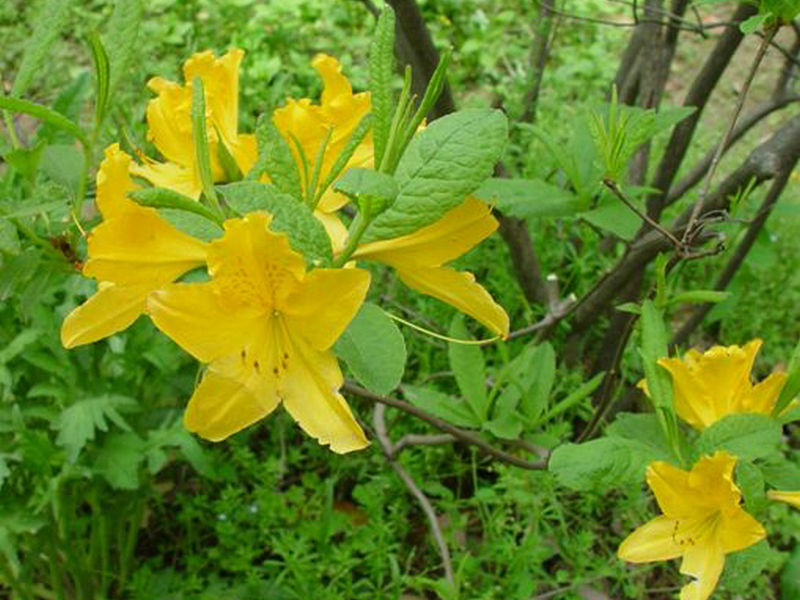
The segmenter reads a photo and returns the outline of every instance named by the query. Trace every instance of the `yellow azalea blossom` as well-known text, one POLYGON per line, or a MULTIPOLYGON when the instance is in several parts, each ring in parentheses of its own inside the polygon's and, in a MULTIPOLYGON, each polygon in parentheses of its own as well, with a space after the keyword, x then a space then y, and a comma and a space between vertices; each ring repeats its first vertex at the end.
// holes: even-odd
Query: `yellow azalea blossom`
POLYGON ((256 159, 256 144, 254 135, 238 133, 238 69, 244 53, 237 48, 217 59, 210 50, 195 54, 185 62, 183 69, 186 85, 181 85, 160 77, 151 78, 147 86, 158 95, 149 102, 147 110, 148 136, 168 162, 160 163, 143 157, 145 165, 133 165, 131 172, 148 180, 156 186, 169 188, 196 199, 202 191, 202 184, 196 162, 192 131, 192 81, 199 76, 203 83, 205 94, 208 133, 212 172, 215 181, 221 181, 225 176, 218 157, 219 143, 223 144, 244 175, 249 171, 256 159))
POLYGON ((711 595, 723 570, 725 554, 749 547, 765 537, 765 531, 761 524, 741 507, 741 492, 732 479, 736 458, 724 451, 718 451, 714 455, 701 457, 689 472, 662 461, 653 462, 647 469, 647 481, 663 513, 637 529, 624 540, 618 550, 618 556, 627 562, 641 563, 682 558, 680 573, 693 577, 693 581, 683 587, 680 594, 680 600, 705 600, 711 595))
POLYGON ((446 302, 479 321, 496 334, 507 337, 509 330, 509 318, 505 311, 475 279, 470 272, 460 272, 442 265, 461 255, 494 232, 498 225, 486 203, 469 196, 463 203, 445 214, 441 219, 410 234, 396 238, 363 244, 353 253, 353 258, 374 259, 393 267, 402 281, 411 288, 446 302))
POLYGON ((172 281, 184 273, 204 264, 207 245, 181 232, 160 217, 155 209, 140 206, 126 197, 127 193, 139 187, 131 179, 129 172, 132 162, 131 157, 120 150, 117 143, 106 148, 105 156, 97 175, 97 204, 104 220, 88 236, 88 259, 83 269, 84 274, 100 281, 97 293, 67 316, 62 325, 61 338, 63 345, 68 348, 96 341, 126 328, 145 311, 147 295, 155 289, 172 281))
POLYGON ((695 428, 701 430, 727 415, 735 413, 757 413, 770 414, 779 396, 786 379, 786 373, 777 371, 755 386, 751 383, 750 374, 756 355, 762 343, 758 338, 741 347, 734 345, 726 347, 714 346, 703 354, 691 348, 682 358, 662 358, 657 362, 672 374, 675 397, 675 407, 678 415, 695 428))
POLYGON ((787 491, 769 490, 767 495, 770 499, 787 503, 796 508, 800 509, 800 491, 787 491))
MULTIPOLYGON (((272 119, 278 130, 287 141, 293 152, 301 173, 303 173, 302 160, 292 137, 298 141, 309 164, 308 168, 313 170, 322 141, 330 130, 331 136, 322 159, 319 181, 324 181, 331 168, 363 117, 371 111, 371 100, 368 92, 354 94, 348 80, 342 75, 340 63, 333 57, 320 53, 312 60, 312 65, 322 79, 324 86, 320 104, 313 104, 311 98, 288 99, 285 105, 275 110, 272 119)), ((371 132, 357 148, 346 167, 372 167, 373 147, 371 132)), ((348 198, 329 189, 323 194, 317 208, 324 213, 332 213, 346 204, 348 198)))
POLYGON ((303 257, 290 248, 287 236, 269 231, 270 215, 255 211, 242 218, 226 220, 224 236, 210 243, 207 262, 212 279, 209 283, 176 283, 150 295, 148 302, 149 314, 156 325, 189 353, 209 365, 191 399, 183 420, 188 429, 217 442, 271 413, 280 402, 307 433, 336 452, 343 453, 366 447, 367 439, 338 390, 344 381, 338 363, 330 348, 356 314, 369 287, 369 273, 362 269, 314 269, 307 273, 303 257))

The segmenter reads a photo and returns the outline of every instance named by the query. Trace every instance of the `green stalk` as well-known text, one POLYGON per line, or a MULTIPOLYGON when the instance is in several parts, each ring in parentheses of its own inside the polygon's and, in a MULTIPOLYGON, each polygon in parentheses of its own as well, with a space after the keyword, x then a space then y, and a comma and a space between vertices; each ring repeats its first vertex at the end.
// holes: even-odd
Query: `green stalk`
POLYGON ((391 166, 393 162, 392 156, 396 153, 393 147, 397 144, 396 140, 400 134, 403 122, 403 115, 407 114, 410 101, 411 77, 411 71, 410 67, 406 67, 404 78, 404 83, 391 125, 389 138, 387 142, 383 158, 379 167, 378 171, 385 173, 392 174, 393 170, 391 166))
POLYGON ((359 211, 356 215, 351 226, 346 245, 340 254, 334 258, 331 266, 334 268, 342 267, 350 258, 355 251, 360 240, 369 224, 370 220, 363 212, 359 211))
POLYGON ((192 83, 192 111, 191 109, 193 142, 195 149, 195 162, 202 184, 204 196, 217 214, 223 214, 214 186, 206 124, 205 97, 203 83, 201 77, 195 77, 192 83))
POLYGON ((5 124, 8 131, 10 141, 11 141, 12 148, 16 150, 20 148, 20 143, 16 133, 15 127, 13 121, 13 117, 10 111, 3 111, 5 124))
POLYGON ((312 211, 316 208, 317 189, 324 155, 332 135, 333 128, 329 127, 324 138, 320 144, 315 161, 313 173, 309 185, 306 189, 306 203, 312 211))

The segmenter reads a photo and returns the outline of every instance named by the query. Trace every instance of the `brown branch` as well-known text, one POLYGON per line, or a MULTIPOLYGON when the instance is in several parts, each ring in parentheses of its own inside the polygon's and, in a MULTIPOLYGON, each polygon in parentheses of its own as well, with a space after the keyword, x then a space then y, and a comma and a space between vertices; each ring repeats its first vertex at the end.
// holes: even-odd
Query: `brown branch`
MULTIPOLYGON (((783 96, 761 103, 745 116, 740 119, 730 136, 725 152, 738 141, 754 126, 766 117, 774 112, 783 108, 792 103, 800 101, 800 94, 784 94, 783 96)), ((665 199, 665 205, 670 205, 681 198, 695 185, 700 181, 707 172, 717 151, 718 145, 709 150, 703 158, 677 183, 671 187, 665 199)))
POLYGON ((684 106, 693 106, 698 109, 691 115, 679 123, 674 129, 656 173, 651 186, 661 191, 648 199, 648 214, 658 221, 664 205, 664 195, 671 185, 687 151, 702 112, 712 92, 744 37, 739 29, 738 24, 756 13, 757 9, 749 4, 739 4, 733 18, 734 24, 726 28, 692 84, 684 101, 684 106))
MULTIPOLYGON (((708 198, 705 207, 706 214, 726 209, 731 198, 752 183, 757 186, 767 180, 775 177, 787 168, 792 169, 800 156, 800 114, 788 121, 766 141, 753 150, 744 162, 722 182, 708 198)), ((573 330, 582 331, 597 318, 632 278, 652 261, 658 253, 669 249, 670 245, 660 233, 651 231, 635 241, 613 268, 605 273, 586 294, 579 299, 574 309, 573 330)), ((671 225, 670 230, 676 235, 682 235, 694 207, 688 207, 671 225)), ((695 239, 693 243, 698 243, 715 236, 707 235, 695 239)))
POLYGON ((553 19, 549 12, 554 6, 554 0, 539 0, 539 6, 538 19, 534 33, 529 58, 530 82, 523 102, 524 110, 520 120, 524 122, 533 123, 535 119, 539 95, 545 66, 549 56, 551 47, 551 35, 553 19))
POLYGON ((376 402, 399 409, 426 422, 436 428, 452 435, 460 441, 478 447, 487 454, 503 462, 529 470, 546 470, 546 461, 531 462, 496 448, 476 434, 459 428, 411 404, 393 397, 376 394, 365 389, 354 382, 348 380, 342 385, 342 390, 351 394, 376 402))
POLYGON ((435 510, 427 497, 422 491, 408 472, 398 463, 392 450, 393 446, 386 427, 385 418, 385 406, 377 403, 374 408, 373 420, 376 436, 386 458, 393 469, 419 503, 428 520, 429 526, 436 543, 442 562, 447 581, 453 584, 454 576, 450 552, 439 524, 435 510))
MULTIPOLYGON (((439 62, 439 54, 435 47, 429 30, 425 22, 416 0, 387 0, 388 4, 393 8, 396 14, 396 52, 401 62, 412 66, 412 87, 418 98, 422 98, 428 83, 439 62)), ((430 120, 440 117, 454 111, 455 105, 449 84, 445 82, 442 92, 428 116, 430 120)))
POLYGON ((753 60, 737 103, 724 134, 722 142, 718 146, 711 163, 699 198, 692 210, 682 241, 684 243, 692 230, 695 222, 702 211, 715 173, 724 150, 728 147, 731 136, 757 71, 765 56, 770 42, 778 30, 777 26, 773 26, 763 39, 753 60))
MULTIPOLYGON (((725 291, 747 256, 787 183, 791 173, 791 168, 785 170, 775 179, 766 195, 756 216, 750 224, 743 238, 720 274, 714 286, 714 290, 725 291)), ((671 346, 682 346, 687 342, 690 335, 702 322, 715 305, 711 303, 707 303, 698 306, 673 337, 671 346)))

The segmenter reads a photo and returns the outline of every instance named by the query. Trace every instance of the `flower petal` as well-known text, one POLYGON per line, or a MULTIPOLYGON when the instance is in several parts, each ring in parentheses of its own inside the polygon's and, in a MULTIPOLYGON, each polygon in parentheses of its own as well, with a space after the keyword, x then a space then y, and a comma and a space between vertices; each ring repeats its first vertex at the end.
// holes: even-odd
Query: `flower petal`
POLYGON ((787 376, 785 372, 777 371, 772 373, 765 379, 753 387, 748 396, 743 400, 742 412, 756 412, 766 414, 770 414, 775 405, 786 382, 787 376))
POLYGON ((800 509, 800 491, 785 491, 771 490, 766 493, 770 499, 787 503, 796 508, 800 509))
POLYGON ((250 366, 245 364, 237 357, 227 357, 213 363, 204 374, 202 380, 191 398, 184 416, 184 423, 187 429, 211 441, 220 441, 270 414, 277 406, 279 402, 275 379, 263 376, 250 366))
POLYGON ((393 239, 377 241, 360 246, 354 254, 354 258, 372 258, 392 265, 439 266, 458 257, 479 243, 497 229, 498 224, 486 203, 469 196, 463 203, 448 212, 439 220, 410 234, 393 239))
POLYGON ((74 310, 64 319, 61 329, 61 343, 67 349, 97 341, 127 328, 145 311, 146 298, 152 289, 152 285, 122 286, 111 284, 101 284, 97 292, 74 310))
POLYGON ((159 95, 149 101, 147 109, 148 137, 155 145, 161 154, 169 161, 185 167, 192 167, 195 159, 195 153, 192 135, 191 109, 192 103, 192 92, 190 86, 183 86, 159 77, 149 80, 148 86, 159 95))
POLYGON ((723 552, 728 553, 738 551, 748 547, 758 542, 766 536, 766 532, 763 526, 751 515, 741 508, 737 508, 729 514, 723 514, 723 519, 719 526, 717 532, 723 552))
POLYGON ((117 217, 106 220, 92 230, 87 241, 89 258, 83 270, 84 274, 101 280, 124 284, 136 284, 151 283, 151 289, 172 281, 185 272, 203 265, 206 257, 208 245, 180 231, 164 220, 155 209, 134 206, 117 217))
POLYGON ((696 379, 685 360, 677 358, 660 358, 657 363, 670 372, 673 380, 675 409, 678 415, 691 426, 697 429, 702 430, 719 418, 706 395, 705 390, 696 379))
POLYGON ((133 164, 130 169, 131 174, 145 179, 155 186, 170 189, 197 200, 202 192, 202 183, 198 174, 192 166, 185 166, 171 162, 162 163, 145 158, 143 165, 133 164))
POLYGON ((648 485, 652 490, 663 513, 674 519, 681 519, 696 514, 696 492, 689 487, 689 472, 662 461, 655 461, 648 466, 646 477, 648 485))
POLYGON ((695 580, 681 588, 680 600, 706 600, 713 593, 723 569, 725 560, 724 553, 717 545, 712 544, 691 546, 686 549, 680 570, 681 574, 690 575, 695 580))
POLYGON ((288 297, 284 306, 278 309, 285 315, 289 329, 295 335, 299 335, 309 342, 313 348, 319 351, 327 350, 339 338, 355 315, 363 302, 370 283, 370 275, 367 270, 355 269, 315 269, 308 273, 295 293, 288 297))
POLYGON ((488 292, 480 284, 476 283, 474 276, 468 272, 458 272, 450 268, 443 267, 417 268, 397 265, 395 267, 400 278, 406 285, 424 294, 432 296, 449 304, 482 323, 495 334, 507 336, 509 331, 509 319, 504 309, 494 301, 488 292))
POLYGON ((257 339, 267 324, 267 318, 263 313, 240 306, 232 307, 225 297, 218 292, 218 287, 213 283, 188 284, 182 283, 168 286, 151 294, 147 303, 147 309, 156 326, 185 350, 203 362, 211 362, 224 356, 238 355, 257 339))
POLYGON ((105 150, 105 157, 99 168, 96 179, 96 201, 98 208, 105 219, 112 218, 131 208, 135 203, 126 197, 127 193, 140 187, 132 181, 129 171, 133 165, 131 157, 121 150, 117 142, 108 146, 105 150))
POLYGON ((368 442, 361 428, 343 397, 337 392, 342 382, 342 376, 336 359, 331 352, 319 352, 308 346, 300 339, 293 337, 291 331, 283 329, 280 345, 283 350, 285 372, 281 376, 279 392, 282 396, 285 407, 306 433, 317 439, 320 444, 329 445, 331 450, 338 453, 345 453, 366 447, 368 442))
POLYGON ((211 242, 207 260, 210 273, 233 302, 251 305, 269 305, 270 309, 283 304, 284 299, 292 293, 305 275, 305 261, 300 254, 292 250, 287 235, 270 231, 271 216, 264 212, 250 212, 244 218, 230 219, 224 223, 225 233, 223 237, 211 242))
POLYGON ((675 542, 674 534, 677 521, 662 515, 655 518, 634 530, 622 543, 616 554, 623 560, 635 563, 651 562, 676 558, 682 554, 684 549, 675 542))
POLYGON ((232 49, 218 59, 214 55, 210 50, 195 54, 185 62, 183 69, 187 87, 191 87, 191 83, 195 77, 200 77, 203 82, 207 105, 213 122, 230 151, 236 145, 238 120, 239 67, 244 54, 241 49, 232 49))

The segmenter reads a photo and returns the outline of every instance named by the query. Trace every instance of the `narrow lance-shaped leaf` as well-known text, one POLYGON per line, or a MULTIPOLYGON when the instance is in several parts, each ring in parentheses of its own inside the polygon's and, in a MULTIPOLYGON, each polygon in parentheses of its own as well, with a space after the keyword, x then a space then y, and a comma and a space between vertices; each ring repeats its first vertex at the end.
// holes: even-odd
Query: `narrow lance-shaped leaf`
POLYGON ((37 118, 49 124, 54 127, 70 134, 78 140, 84 145, 89 144, 86 135, 78 125, 59 113, 44 106, 25 100, 4 96, 0 96, 0 109, 5 109, 14 112, 27 114, 37 118))
POLYGON ((394 70, 395 14, 391 7, 387 5, 383 9, 379 17, 371 45, 369 61, 369 75, 373 118, 374 164, 380 165, 384 154, 390 133, 393 103, 392 82, 394 70))
POLYGON ((263 173, 267 174, 273 184, 281 191, 300 201, 303 199, 303 189, 298 168, 288 142, 280 134, 268 115, 262 115, 258 120, 256 128, 256 136, 258 148, 258 160, 246 178, 250 180, 259 178, 263 173))
POLYGON ((108 104, 110 87, 110 71, 108 55, 99 35, 93 31, 89 36, 89 41, 93 60, 95 79, 95 127, 98 129, 104 118, 108 104))
POLYGON ((45 61, 50 55, 50 48, 67 22, 72 1, 68 0, 49 0, 41 4, 41 10, 35 18, 33 31, 26 45, 24 55, 10 92, 11 97, 19 97, 27 91, 36 73, 40 71, 45 61))
POLYGON ((193 141, 195 149, 195 160, 202 184, 205 197, 215 208, 219 207, 216 193, 214 189, 206 122, 205 96, 203 83, 201 77, 195 77, 192 83, 192 108, 191 112, 193 141))
POLYGON ((364 139, 372 126, 373 120, 372 115, 366 114, 361 120, 356 127, 348 141, 331 167, 325 179, 318 189, 315 202, 317 202, 334 181, 338 178, 352 157, 358 147, 364 139))
POLYGON ((136 44, 143 15, 143 8, 141 0, 117 0, 107 27, 107 33, 104 37, 110 66, 109 95, 113 95, 120 81, 126 72, 137 50, 136 44))

